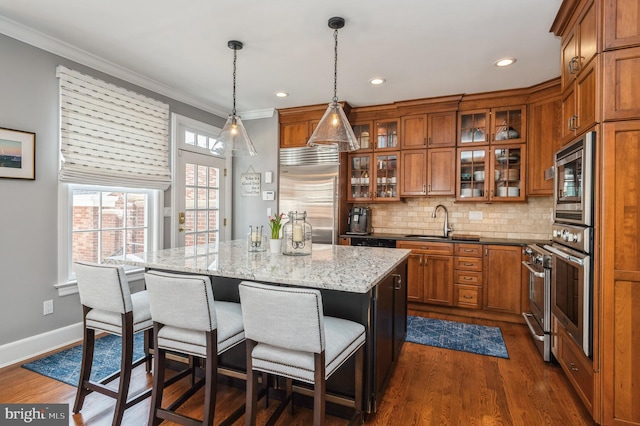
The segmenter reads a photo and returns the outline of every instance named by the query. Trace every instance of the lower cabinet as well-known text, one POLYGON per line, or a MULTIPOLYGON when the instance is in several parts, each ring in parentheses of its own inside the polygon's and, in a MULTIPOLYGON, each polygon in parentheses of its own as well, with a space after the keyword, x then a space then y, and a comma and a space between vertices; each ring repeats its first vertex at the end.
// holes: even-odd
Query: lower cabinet
POLYGON ((397 241, 396 248, 412 249, 412 253, 409 258, 407 280, 407 296, 409 301, 450 306, 454 306, 454 290, 453 243, 439 243, 408 241, 397 241))
POLYGON ((478 244, 455 244, 454 271, 454 305, 461 308, 478 309, 482 308, 482 286, 483 280, 482 271, 483 267, 482 256, 482 245, 478 244))
POLYGON ((484 262, 483 309, 490 311, 520 315, 522 311, 522 280, 521 276, 522 272, 522 248, 518 246, 496 245, 484 245, 484 262))

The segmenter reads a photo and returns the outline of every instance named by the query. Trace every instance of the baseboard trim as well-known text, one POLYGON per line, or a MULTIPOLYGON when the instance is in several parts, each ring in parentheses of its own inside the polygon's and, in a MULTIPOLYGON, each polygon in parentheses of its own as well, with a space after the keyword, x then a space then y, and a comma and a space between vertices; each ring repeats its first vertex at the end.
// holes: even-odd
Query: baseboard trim
POLYGON ((16 341, 0 346, 0 368, 6 367, 51 351, 56 349, 82 340, 83 332, 83 323, 79 322, 71 325, 16 341))

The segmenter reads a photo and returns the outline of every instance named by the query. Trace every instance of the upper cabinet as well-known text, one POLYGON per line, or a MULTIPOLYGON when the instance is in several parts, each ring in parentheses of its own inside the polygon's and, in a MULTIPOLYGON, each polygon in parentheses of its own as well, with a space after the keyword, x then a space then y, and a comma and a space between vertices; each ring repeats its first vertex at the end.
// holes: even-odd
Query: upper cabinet
POLYGON ((616 49, 626 47, 640 46, 640 11, 637 0, 618 0, 614 1, 604 1, 604 13, 605 17, 604 24, 604 50, 616 49))
POLYGON ((562 89, 566 88, 574 82, 578 75, 584 68, 597 54, 597 39, 596 8, 594 4, 594 0, 586 0, 584 4, 582 11, 575 22, 563 37, 561 52, 561 62, 562 68, 561 75, 562 89))
POLYGON ((481 145, 497 142, 504 143, 522 142, 526 141, 526 105, 507 107, 458 112, 458 125, 459 129, 458 138, 458 146, 481 145))
POLYGON ((454 111, 435 113, 403 116, 401 122, 402 130, 401 149, 428 148, 435 148, 455 146, 456 140, 456 112, 454 111))
POLYGON ((352 128, 357 139, 360 147, 358 152, 370 151, 373 147, 373 142, 374 138, 372 135, 373 123, 370 121, 366 121, 364 122, 352 123, 352 128))
MULTIPOLYGON (((327 104, 289 108, 278 110, 280 127, 279 130, 280 148, 286 148, 305 147, 308 140, 327 109, 327 104)), ((345 102, 341 102, 346 115, 348 116, 352 106, 345 102)))
POLYGON ((399 147, 399 138, 398 134, 399 124, 399 120, 395 119, 389 119, 375 122, 376 133, 374 149, 378 151, 381 150, 397 150, 399 147))

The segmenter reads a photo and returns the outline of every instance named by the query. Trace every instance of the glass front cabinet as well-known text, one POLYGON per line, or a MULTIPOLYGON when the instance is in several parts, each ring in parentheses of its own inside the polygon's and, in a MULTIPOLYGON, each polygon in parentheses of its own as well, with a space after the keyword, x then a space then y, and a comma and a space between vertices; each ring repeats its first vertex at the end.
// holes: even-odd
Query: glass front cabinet
POLYGON ((375 190, 372 197, 377 201, 400 201, 399 190, 399 175, 398 171, 399 165, 399 152, 386 152, 384 153, 378 153, 374 154, 375 180, 375 190))
POLYGON ((525 105, 510 107, 486 109, 461 112, 459 114, 458 126, 459 132, 458 146, 462 147, 470 145, 482 145, 498 143, 523 143, 526 139, 526 107, 525 105))
POLYGON ((367 151, 371 151, 373 146, 373 138, 371 134, 373 125, 372 126, 372 122, 363 122, 359 123, 353 123, 352 128, 360 146, 358 152, 367 151))
POLYGON ((348 173, 349 185, 348 200, 354 202, 371 201, 373 197, 372 188, 372 182, 374 181, 372 167, 372 154, 349 154, 349 160, 348 173))
POLYGON ((398 132, 399 122, 396 118, 391 120, 383 121, 376 121, 376 144, 373 150, 395 150, 399 149, 399 141, 398 132))
POLYGON ((525 145, 517 144, 515 145, 506 145, 472 148, 458 148, 457 169, 458 180, 457 199, 461 201, 525 201, 525 170, 524 166, 525 152, 525 145))

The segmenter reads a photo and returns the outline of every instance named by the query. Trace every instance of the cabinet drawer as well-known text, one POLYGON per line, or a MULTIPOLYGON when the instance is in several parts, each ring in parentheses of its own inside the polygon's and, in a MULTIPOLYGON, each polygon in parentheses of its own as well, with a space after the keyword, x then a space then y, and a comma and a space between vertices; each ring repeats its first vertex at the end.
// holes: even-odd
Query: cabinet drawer
POLYGON ((438 243, 415 241, 397 241, 396 246, 398 248, 402 248, 414 250, 423 253, 428 254, 449 255, 453 255, 453 243, 438 243))
POLYGON ((482 260, 483 259, 479 258, 455 257, 454 262, 454 269, 458 270, 473 271, 482 271, 482 260))
POLYGON ((456 284, 471 285, 478 286, 482 285, 482 272, 472 271, 464 271, 454 270, 454 281, 456 284))
POLYGON ((476 257, 482 257, 482 244, 472 244, 457 243, 455 246, 455 256, 476 257))
POLYGON ((481 287, 469 286, 455 284, 455 292, 454 296, 455 306, 474 309, 479 309, 481 306, 481 287))
POLYGON ((560 337, 560 361, 566 374, 590 410, 593 404, 593 369, 591 364, 582 352, 566 333, 562 330, 560 337))

